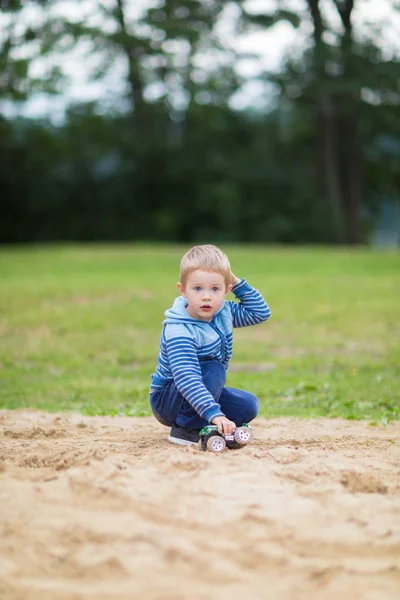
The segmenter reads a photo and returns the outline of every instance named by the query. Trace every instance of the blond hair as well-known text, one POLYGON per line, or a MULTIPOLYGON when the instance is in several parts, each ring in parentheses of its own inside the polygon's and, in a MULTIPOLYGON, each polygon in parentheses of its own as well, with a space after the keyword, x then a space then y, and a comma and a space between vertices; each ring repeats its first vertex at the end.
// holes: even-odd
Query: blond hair
POLYGON ((217 247, 213 245, 202 245, 192 247, 183 257, 180 264, 180 282, 184 287, 186 284, 187 278, 190 273, 198 269, 221 273, 224 278, 227 287, 232 282, 231 269, 229 260, 225 253, 217 247))

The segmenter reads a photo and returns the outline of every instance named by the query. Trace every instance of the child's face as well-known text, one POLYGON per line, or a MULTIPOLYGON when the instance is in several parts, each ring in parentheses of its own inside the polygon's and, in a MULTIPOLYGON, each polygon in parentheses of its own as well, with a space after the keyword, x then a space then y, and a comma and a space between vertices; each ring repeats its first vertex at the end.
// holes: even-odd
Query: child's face
POLYGON ((221 273, 210 271, 206 271, 198 269, 190 273, 187 278, 185 287, 180 283, 177 284, 181 293, 188 301, 187 311, 192 318, 198 319, 206 321, 211 321, 214 315, 222 306, 224 299, 231 289, 232 285, 226 286, 224 278, 221 273))

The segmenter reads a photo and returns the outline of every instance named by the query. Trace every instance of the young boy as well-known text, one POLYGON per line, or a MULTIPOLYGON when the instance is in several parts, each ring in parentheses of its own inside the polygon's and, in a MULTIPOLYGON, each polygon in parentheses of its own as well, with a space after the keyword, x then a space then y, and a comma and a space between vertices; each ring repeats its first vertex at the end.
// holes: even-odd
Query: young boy
POLYGON ((150 402, 155 416, 163 424, 171 427, 168 441, 181 445, 192 445, 198 442, 200 429, 208 424, 216 424, 220 432, 232 434, 237 427, 252 420, 258 415, 259 401, 254 394, 225 386, 226 374, 232 354, 233 340, 232 329, 261 323, 270 317, 271 311, 260 293, 243 279, 237 278, 232 272, 228 258, 220 249, 212 245, 193 246, 183 257, 180 266, 180 280, 177 285, 181 295, 165 313, 157 368, 151 379, 150 402), (231 290, 239 302, 224 300, 231 290))

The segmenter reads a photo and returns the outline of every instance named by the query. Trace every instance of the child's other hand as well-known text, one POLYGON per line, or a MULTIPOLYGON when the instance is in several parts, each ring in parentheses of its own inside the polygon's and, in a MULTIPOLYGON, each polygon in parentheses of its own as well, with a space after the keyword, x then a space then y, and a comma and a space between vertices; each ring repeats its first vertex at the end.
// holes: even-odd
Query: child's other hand
POLYGON ((232 273, 231 274, 231 282, 232 286, 236 285, 238 283, 242 280, 238 278, 232 273))
POLYGON ((221 433, 224 432, 225 434, 230 435, 236 430, 236 424, 232 421, 225 417, 216 417, 212 422, 213 424, 218 426, 218 430, 220 434, 221 433))

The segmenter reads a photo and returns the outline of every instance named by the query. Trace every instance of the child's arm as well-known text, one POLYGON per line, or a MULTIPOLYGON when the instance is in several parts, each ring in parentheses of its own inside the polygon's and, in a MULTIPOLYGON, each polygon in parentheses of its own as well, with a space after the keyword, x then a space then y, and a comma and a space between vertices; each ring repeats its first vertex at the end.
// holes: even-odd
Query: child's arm
POLYGON ((181 332, 174 331, 167 325, 164 331, 164 337, 170 366, 176 386, 185 399, 189 402, 196 412, 205 420, 210 423, 217 417, 225 417, 219 405, 205 386, 203 382, 201 369, 197 354, 197 348, 195 340, 182 329, 181 332))
POLYGON ((267 320, 271 316, 271 311, 268 305, 259 291, 249 285, 245 279, 240 280, 236 276, 232 274, 232 285, 233 283, 232 293, 239 299, 239 303, 230 300, 228 304, 232 314, 233 323, 233 327, 244 327, 258 324, 267 320))

